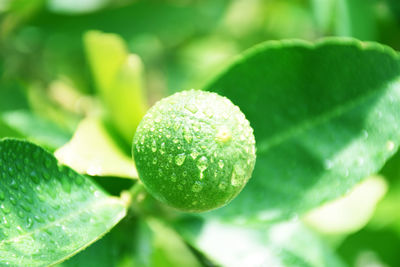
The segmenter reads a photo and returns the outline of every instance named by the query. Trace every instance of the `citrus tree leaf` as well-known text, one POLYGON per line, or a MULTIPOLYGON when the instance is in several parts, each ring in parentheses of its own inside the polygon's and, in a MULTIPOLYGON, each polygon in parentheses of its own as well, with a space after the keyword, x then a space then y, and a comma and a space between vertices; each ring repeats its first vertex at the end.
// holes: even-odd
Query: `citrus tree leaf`
POLYGON ((12 139, 3 139, 0 143, 0 221, 0 265, 21 266, 46 266, 60 261, 73 255, 93 242, 112 228, 125 214, 125 205, 121 200, 109 196, 90 180, 76 173, 70 168, 59 165, 53 156, 39 147, 29 142, 12 139))
POLYGON ((108 110, 112 121, 129 144, 132 140, 134 132, 144 114, 147 109, 147 104, 143 92, 143 80, 142 82, 143 68, 142 63, 140 59, 137 55, 129 54, 124 40, 119 36, 115 34, 108 34, 95 31, 90 31, 85 34, 84 42, 89 61, 97 86, 97 90, 108 110))
POLYGON ((124 266, 180 266, 197 267, 201 266, 192 252, 183 240, 174 230, 155 218, 147 218, 147 220, 143 220, 136 217, 128 217, 123 220, 115 227, 103 238, 92 245, 88 248, 58 266, 70 267, 77 266, 93 267, 124 266))
POLYGON ((25 110, 14 110, 12 111, 4 112, 0 117, 7 126, 33 142, 39 143, 49 149, 53 149, 58 148, 65 144, 71 138, 71 134, 68 131, 61 128, 49 120, 40 117, 29 111, 25 110))
POLYGON ((59 161, 80 173, 88 174, 94 176, 114 176, 126 178, 136 178, 138 177, 134 162, 130 157, 124 154, 107 131, 100 119, 93 117, 88 117, 81 121, 72 139, 65 145, 56 151, 55 155, 59 161))
POLYGON ((399 81, 400 67, 398 55, 390 48, 373 43, 365 43, 350 39, 335 39, 323 40, 315 45, 299 41, 268 42, 248 51, 205 87, 229 98, 241 108, 255 131, 257 151, 257 160, 253 176, 241 194, 228 206, 212 213, 225 218, 236 217, 267 220, 283 218, 297 213, 301 213, 324 202, 342 195, 365 177, 378 171, 397 149, 400 141, 400 86, 399 81))
POLYGON ((227 266, 231 267, 240 266, 265 266, 290 267, 299 266, 306 267, 323 266, 334 267, 345 266, 335 255, 332 250, 316 237, 298 221, 290 221, 268 225, 266 224, 252 227, 225 223, 218 220, 203 220, 193 217, 187 217, 177 223, 176 228, 187 242, 202 253, 217 266, 227 266))

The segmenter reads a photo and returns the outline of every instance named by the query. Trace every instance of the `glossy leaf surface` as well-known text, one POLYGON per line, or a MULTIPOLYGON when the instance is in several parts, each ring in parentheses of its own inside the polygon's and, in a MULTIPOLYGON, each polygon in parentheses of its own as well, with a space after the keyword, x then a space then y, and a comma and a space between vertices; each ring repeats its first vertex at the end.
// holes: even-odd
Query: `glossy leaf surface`
POLYGON ((65 166, 58 165, 56 160, 52 155, 35 145, 27 142, 10 139, 3 139, 0 144, 0 265, 21 266, 46 266, 64 260, 90 244, 106 233, 112 227, 125 215, 125 207, 122 201, 116 198, 110 197, 91 181, 65 166))
POLYGON ((300 213, 345 193, 357 183, 369 175, 378 171, 397 149, 400 141, 400 85, 398 81, 400 77, 399 56, 390 48, 373 43, 364 43, 349 39, 329 39, 313 45, 302 41, 268 42, 258 46, 245 53, 223 72, 205 87, 229 98, 242 109, 255 131, 257 150, 257 161, 253 176, 244 190, 230 205, 215 212, 215 215, 227 217, 247 216, 247 220, 258 219, 265 220, 278 219, 300 213))

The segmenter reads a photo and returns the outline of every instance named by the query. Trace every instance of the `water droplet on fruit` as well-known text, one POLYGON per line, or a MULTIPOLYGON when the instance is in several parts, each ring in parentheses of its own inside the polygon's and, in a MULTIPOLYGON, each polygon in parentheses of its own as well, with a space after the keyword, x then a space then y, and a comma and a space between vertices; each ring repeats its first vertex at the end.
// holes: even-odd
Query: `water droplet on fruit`
POLYGON ((193 184, 192 189, 192 191, 195 192, 199 192, 203 189, 203 185, 199 182, 197 181, 193 184))
POLYGON ((160 147, 159 152, 162 154, 166 153, 165 152, 165 143, 163 142, 160 147))
POLYGON ((171 155, 170 153, 167 158, 169 163, 172 163, 173 157, 172 153, 171 155))
POLYGON ((177 178, 176 174, 174 173, 172 173, 171 177, 171 181, 174 182, 176 182, 177 178))
POLYGON ((153 166, 154 165, 157 164, 157 158, 154 157, 152 161, 153 166))
POLYGON ((198 157, 199 153, 196 151, 192 151, 190 155, 193 159, 194 160, 198 157))
POLYGON ((175 158, 175 161, 176 165, 180 166, 184 163, 186 156, 183 152, 182 154, 178 154, 175 158))
POLYGON ((192 113, 195 114, 198 110, 197 106, 193 104, 187 104, 185 105, 185 109, 186 109, 192 113))
POLYGON ((223 160, 219 160, 218 163, 218 165, 222 170, 224 166, 224 164, 223 160))
POLYGON ((151 148, 152 152, 156 152, 157 150, 157 145, 155 139, 154 141, 153 139, 151 148))
POLYGON ((227 186, 227 183, 223 181, 218 185, 218 186, 220 190, 224 190, 227 186))
POLYGON ((214 114, 213 113, 210 109, 204 109, 203 112, 208 118, 212 118, 214 114))
POLYGON ((224 144, 230 141, 232 137, 231 133, 226 127, 222 127, 220 128, 219 128, 215 138, 218 143, 224 144))
POLYGON ((202 173, 208 166, 208 161, 207 157, 203 156, 202 157, 201 156, 197 162, 197 166, 198 168, 202 173))
POLYGON ((191 134, 189 133, 191 132, 185 131, 184 134, 184 139, 185 139, 187 143, 191 143, 191 142, 193 138, 191 134))

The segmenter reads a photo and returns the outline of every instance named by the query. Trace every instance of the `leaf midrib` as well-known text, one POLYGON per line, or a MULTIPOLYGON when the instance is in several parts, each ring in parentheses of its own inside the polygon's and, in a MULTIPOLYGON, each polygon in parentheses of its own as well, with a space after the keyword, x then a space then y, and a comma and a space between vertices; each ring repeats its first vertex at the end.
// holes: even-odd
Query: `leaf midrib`
POLYGON ((381 92, 382 91, 391 90, 383 86, 383 89, 374 90, 366 94, 347 102, 342 105, 339 105, 331 110, 321 114, 310 120, 305 120, 283 132, 276 134, 267 140, 261 141, 257 147, 257 154, 262 154, 266 153, 269 149, 275 146, 279 145, 288 140, 307 131, 308 130, 316 126, 327 122, 333 118, 338 117, 344 114, 348 111, 354 108, 368 99, 381 92))
POLYGON ((16 242, 16 240, 21 239, 27 236, 31 236, 36 233, 39 232, 46 230, 44 229, 49 229, 57 224, 61 224, 64 221, 66 221, 71 218, 75 217, 80 214, 87 210, 91 210, 91 208, 96 208, 96 206, 101 206, 105 203, 118 202, 118 201, 112 198, 106 197, 107 198, 100 201, 96 201, 92 200, 90 204, 82 208, 78 209, 78 212, 69 214, 70 215, 60 217, 60 218, 52 222, 41 227, 35 228, 34 230, 27 232, 24 234, 16 236, 10 239, 6 239, 1 241, 0 244, 0 248, 6 243, 12 242, 16 242))

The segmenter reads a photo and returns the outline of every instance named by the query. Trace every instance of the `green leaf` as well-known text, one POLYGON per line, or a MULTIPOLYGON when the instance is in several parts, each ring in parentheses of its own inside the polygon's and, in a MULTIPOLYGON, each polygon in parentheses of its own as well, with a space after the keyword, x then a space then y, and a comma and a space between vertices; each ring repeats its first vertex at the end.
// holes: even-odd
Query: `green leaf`
POLYGON ((373 43, 364 43, 349 39, 335 39, 323 40, 315 45, 299 41, 268 42, 260 45, 245 53, 205 88, 226 96, 242 109, 255 131, 257 150, 257 160, 253 176, 241 194, 228 206, 212 213, 225 218, 238 217, 267 220, 284 218, 294 214, 303 212, 342 195, 367 176, 378 171, 397 149, 400 142, 400 86, 399 81, 400 67, 398 55, 390 48, 373 43))
POLYGON ((134 162, 131 158, 123 153, 106 130, 100 119, 90 117, 81 121, 72 139, 65 145, 56 151, 55 155, 59 161, 80 173, 88 174, 94 176, 115 176, 127 178, 136 178, 138 177, 134 162))
POLYGON ((0 265, 21 266, 46 266, 64 260, 90 244, 102 236, 120 220, 125 214, 125 204, 120 200, 109 196, 90 180, 79 175, 67 167, 58 165, 56 159, 50 154, 34 144, 13 139, 5 139, 0 142, 0 221, 0 265))
POLYGON ((107 34, 96 31, 90 31, 85 34, 84 41, 89 60, 97 86, 98 91, 109 112, 112 121, 128 143, 131 143, 134 132, 144 114, 147 109, 146 100, 143 93, 143 85, 142 76, 143 68, 142 63, 139 57, 133 54, 129 55, 124 40, 119 36, 115 34, 107 34))
POLYGON ((65 267, 72 266, 98 267, 102 266, 106 267, 111 266, 163 266, 167 267, 172 266, 199 267, 200 265, 192 252, 176 232, 155 218, 148 218, 144 220, 133 217, 128 217, 122 221, 103 238, 95 243, 91 246, 60 265, 65 267))
POLYGON ((325 266, 329 267, 344 266, 341 262, 328 247, 297 221, 284 222, 272 225, 246 226, 236 225, 224 223, 217 220, 203 220, 193 217, 187 217, 176 224, 177 229, 188 243, 197 249, 213 262, 220 266, 227 266, 231 267, 240 266, 285 266, 292 267, 301 266, 308 267, 325 266))
POLYGON ((337 0, 336 9, 337 9, 336 16, 336 35, 343 36, 352 37, 364 40, 376 40, 376 29, 377 27, 374 14, 373 13, 373 4, 374 4, 372 0, 337 0))
POLYGON ((0 117, 9 127, 19 133, 23 136, 32 141, 40 144, 50 149, 54 149, 60 147, 66 143, 71 137, 69 132, 59 127, 55 124, 50 121, 35 115, 32 112, 23 110, 13 110, 15 111, 4 112, 0 117))

